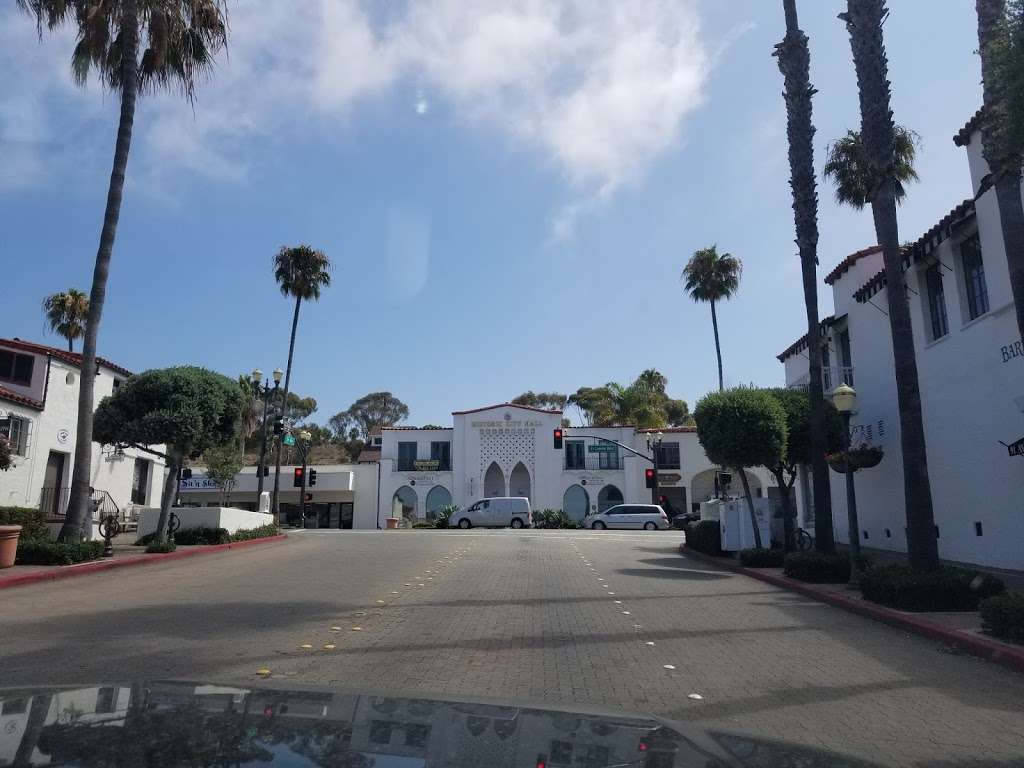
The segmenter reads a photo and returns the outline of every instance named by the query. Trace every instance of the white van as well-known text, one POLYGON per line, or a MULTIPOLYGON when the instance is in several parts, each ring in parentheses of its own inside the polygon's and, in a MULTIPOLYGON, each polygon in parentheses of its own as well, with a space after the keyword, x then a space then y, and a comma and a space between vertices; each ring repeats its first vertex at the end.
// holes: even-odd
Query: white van
POLYGON ((465 510, 461 510, 450 517, 449 526, 467 529, 473 527, 501 527, 524 528, 532 525, 532 514, 529 499, 524 497, 493 497, 476 501, 465 510))

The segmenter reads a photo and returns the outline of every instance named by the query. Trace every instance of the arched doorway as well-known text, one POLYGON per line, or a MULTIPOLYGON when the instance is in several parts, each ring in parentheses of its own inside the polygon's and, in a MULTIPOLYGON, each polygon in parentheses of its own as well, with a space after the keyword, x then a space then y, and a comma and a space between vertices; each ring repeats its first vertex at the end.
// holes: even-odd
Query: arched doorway
POLYGON ((531 498, 531 483, 529 471, 523 463, 520 462, 515 465, 510 475, 509 490, 509 496, 531 498))
POLYGON ((430 521, 436 520, 439 511, 444 507, 452 503, 452 498, 450 493, 444 486, 434 486, 427 495, 426 500, 426 519, 430 521))
POLYGON ((492 462, 485 473, 484 482, 484 497, 506 496, 504 473, 496 462, 492 462))
POLYGON ((416 519, 418 498, 416 493, 410 486, 402 486, 394 493, 392 504, 392 516, 398 518, 404 525, 411 525, 416 519))
POLYGON ((710 469, 697 473, 690 482, 690 498, 694 509, 698 509, 701 502, 709 501, 715 497, 715 476, 718 471, 717 469, 710 469))
POLYGON ((600 491, 598 497, 598 511, 601 512, 612 506, 623 503, 623 495, 620 489, 613 485, 606 485, 600 491))
POLYGON ((589 506, 590 504, 588 492, 580 485, 571 485, 565 492, 563 496, 563 513, 575 522, 580 522, 589 512, 589 506))

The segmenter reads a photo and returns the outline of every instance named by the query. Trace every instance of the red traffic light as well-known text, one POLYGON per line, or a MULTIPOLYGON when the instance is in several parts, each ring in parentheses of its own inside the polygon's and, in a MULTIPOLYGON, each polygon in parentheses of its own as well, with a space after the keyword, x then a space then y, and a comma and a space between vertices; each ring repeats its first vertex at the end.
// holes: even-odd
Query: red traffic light
POLYGON ((645 471, 645 482, 647 488, 654 488, 656 479, 656 471, 652 468, 646 468, 645 471))
POLYGON ((302 487, 302 484, 304 471, 302 467, 294 467, 293 484, 294 487, 302 487))
POLYGON ((304 502, 309 503, 313 501, 313 494, 311 493, 306 493, 304 497, 304 502))
POLYGON ((563 445, 563 430, 560 428, 556 428, 553 432, 554 450, 562 449, 563 445))

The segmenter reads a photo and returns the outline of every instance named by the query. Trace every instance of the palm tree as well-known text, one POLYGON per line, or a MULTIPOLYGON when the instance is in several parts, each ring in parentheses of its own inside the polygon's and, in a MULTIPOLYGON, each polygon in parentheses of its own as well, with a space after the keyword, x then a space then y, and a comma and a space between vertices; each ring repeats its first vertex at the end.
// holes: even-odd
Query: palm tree
POLYGON ((251 376, 239 375, 238 384, 244 396, 244 404, 240 419, 238 431, 240 451, 244 454, 246 440, 255 433, 262 423, 263 410, 262 395, 259 383, 253 381, 251 376))
POLYGON ((936 569, 939 565, 915 352, 908 298, 899 239, 894 170, 896 162, 895 135, 882 24, 888 13, 885 0, 847 0, 847 11, 839 16, 846 22, 857 78, 861 117, 861 129, 867 166, 876 182, 869 194, 877 240, 882 248, 900 419, 909 563, 914 570, 925 571, 936 569))
MULTIPOLYGON (((1024 206, 1021 193, 1022 165, 1020 115, 1008 108, 1011 99, 1020 100, 1020 82, 1014 82, 1012 70, 1021 68, 1023 62, 1008 60, 1007 55, 1017 59, 1023 56, 1019 31, 1021 18, 1014 19, 1018 34, 1010 35, 1007 23, 1005 0, 976 0, 983 85, 982 152, 991 172, 979 192, 991 185, 995 188, 1005 252, 1008 263, 1012 295, 1014 299, 1019 333, 1024 337, 1024 206)), ((1020 16, 1024 9, 1018 4, 1014 10, 1015 16, 1020 16)))
MULTIPOLYGON (((282 246, 274 258, 274 275, 283 296, 296 298, 292 323, 287 364, 281 400, 282 406, 282 419, 287 419, 289 390, 294 348, 300 308, 302 300, 319 300, 322 288, 330 285, 331 262, 325 254, 305 244, 293 247, 282 246)), ((278 439, 276 451, 274 487, 271 508, 276 517, 278 510, 282 441, 278 439)))
MULTIPOLYGON (((869 204, 872 191, 878 183, 872 176, 859 131, 849 130, 846 135, 830 144, 827 150, 827 160, 824 170, 824 177, 831 178, 836 187, 835 196, 837 203, 849 205, 859 211, 869 204)), ((894 196, 898 205, 906 196, 905 183, 919 180, 914 166, 917 148, 920 142, 918 134, 898 124, 895 128, 895 163, 893 173, 894 196)))
POLYGON ((44 25, 52 31, 69 21, 77 27, 77 44, 71 58, 72 73, 80 86, 85 84, 90 70, 95 69, 101 81, 120 96, 120 114, 112 168, 92 282, 82 352, 74 465, 67 517, 59 535, 62 541, 79 538, 88 522, 97 344, 111 259, 119 217, 139 89, 178 89, 192 102, 196 80, 211 69, 214 55, 227 44, 226 0, 111 0, 101 3, 90 0, 15 0, 18 7, 35 16, 40 34, 44 25), (141 38, 147 43, 140 59, 139 54, 141 38))
POLYGON ((809 361, 808 382, 812 487, 815 527, 815 546, 818 551, 830 553, 835 549, 831 509, 830 479, 824 456, 826 443, 821 350, 821 333, 818 308, 817 277, 818 212, 813 150, 812 98, 815 91, 809 80, 810 55, 807 35, 799 28, 795 0, 782 0, 787 30, 784 40, 776 46, 775 52, 785 85, 784 98, 787 109, 787 131, 796 238, 800 261, 807 325, 808 357, 809 361))
POLYGON ((682 278, 685 289, 694 301, 710 303, 718 368, 719 391, 724 390, 724 380, 715 302, 730 299, 738 289, 742 271, 742 261, 728 253, 718 254, 716 244, 706 248, 697 250, 683 269, 682 278))
POLYGON ((43 301, 42 305, 50 330, 67 339, 69 352, 73 352, 73 344, 74 340, 82 337, 85 332, 85 324, 89 311, 89 297, 83 292, 73 287, 64 292, 59 292, 46 297, 43 301))

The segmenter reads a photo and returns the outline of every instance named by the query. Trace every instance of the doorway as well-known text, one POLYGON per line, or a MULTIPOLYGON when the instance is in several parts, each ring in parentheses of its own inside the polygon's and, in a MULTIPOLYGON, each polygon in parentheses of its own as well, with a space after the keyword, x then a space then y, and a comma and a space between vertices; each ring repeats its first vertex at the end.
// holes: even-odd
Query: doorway
POLYGON ((66 490, 63 486, 67 454, 55 451, 49 451, 44 477, 43 492, 44 497, 42 506, 46 514, 51 517, 62 516, 64 512, 66 490))
POLYGON ((354 502, 341 502, 340 506, 339 529, 350 530, 353 528, 354 507, 354 502))

